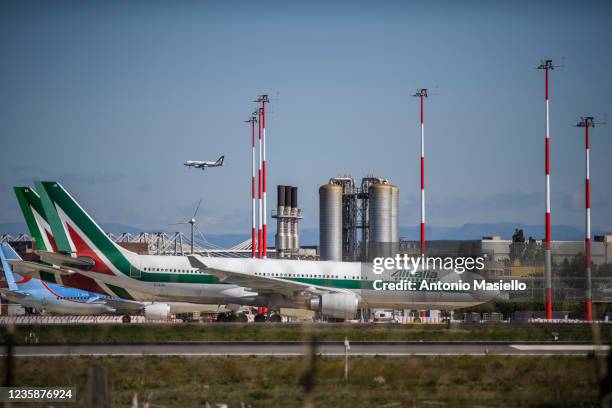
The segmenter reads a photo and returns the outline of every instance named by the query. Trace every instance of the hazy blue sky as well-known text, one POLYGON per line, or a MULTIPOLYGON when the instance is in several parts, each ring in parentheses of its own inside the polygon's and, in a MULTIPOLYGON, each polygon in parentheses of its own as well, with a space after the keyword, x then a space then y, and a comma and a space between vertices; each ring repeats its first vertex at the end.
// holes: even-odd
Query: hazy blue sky
MULTIPOLYGON (((572 126, 584 114, 612 113, 612 59, 609 42, 612 37, 612 6, 610 2, 511 1, 503 2, 273 2, 0 2, 0 190, 0 223, 22 220, 10 187, 40 179, 59 179, 99 221, 112 221, 148 228, 165 228, 167 224, 187 219, 200 198, 204 199, 200 220, 204 232, 247 232, 250 226, 250 129, 244 122, 254 107, 252 99, 263 91, 274 97, 268 122, 269 204, 274 204, 276 183, 300 186, 305 228, 318 226, 318 186, 337 174, 375 174, 389 179, 400 186, 401 226, 417 225, 419 217, 419 139, 418 100, 410 96, 418 87, 438 88, 438 94, 426 100, 426 148, 428 224, 449 227, 469 222, 511 221, 538 224, 543 222, 544 73, 534 68, 544 56, 567 64, 551 74, 551 106, 553 223, 581 226, 583 221, 583 133, 572 126), (184 168, 183 160, 214 159, 225 153, 226 167, 203 172, 184 168)), ((592 131, 592 219, 594 229, 612 229, 612 195, 611 182, 612 124, 592 131)))

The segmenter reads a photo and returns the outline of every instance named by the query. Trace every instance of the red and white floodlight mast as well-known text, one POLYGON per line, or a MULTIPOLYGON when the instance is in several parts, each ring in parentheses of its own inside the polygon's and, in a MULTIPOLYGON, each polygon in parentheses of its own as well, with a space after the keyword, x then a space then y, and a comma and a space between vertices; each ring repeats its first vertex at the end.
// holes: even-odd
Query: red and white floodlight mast
POLYGON ((551 211, 550 205, 551 201, 550 196, 550 139, 549 116, 549 71, 555 68, 551 60, 543 60, 537 68, 545 70, 545 101, 546 107, 545 130, 545 246, 545 266, 544 270, 545 286, 545 297, 546 319, 552 319, 552 301, 553 297, 551 268, 552 264, 551 243, 551 219, 550 215, 551 211))
POLYGON ((267 257, 267 212, 266 173, 266 124, 265 120, 266 108, 265 106, 269 101, 268 95, 264 94, 257 97, 256 102, 261 102, 261 116, 260 114, 262 139, 261 138, 262 148, 262 201, 263 205, 262 210, 263 214, 262 227, 262 245, 263 243, 262 255, 263 259, 267 257))
POLYGON ((251 236, 252 240, 251 243, 252 249, 251 254, 254 259, 256 256, 256 250, 257 246, 256 235, 257 226, 256 219, 256 200, 255 187, 256 169, 255 162, 256 158, 255 143, 255 125, 258 121, 257 122, 256 112, 254 112, 252 116, 245 123, 251 123, 251 129, 252 163, 251 185, 252 207, 252 232, 251 236))
POLYGON ((428 97, 427 89, 419 89, 413 96, 420 98, 420 114, 421 136, 420 170, 421 192, 421 205, 420 240, 420 252, 421 256, 425 256, 425 199, 424 164, 425 159, 424 148, 424 98, 428 97))
POLYGON ((589 130, 590 126, 594 128, 596 124, 604 124, 607 122, 598 123, 594 122, 594 118, 590 115, 585 117, 581 117, 581 119, 576 126, 585 128, 585 257, 586 279, 587 277, 585 296, 585 319, 588 321, 592 321, 592 295, 591 272, 592 263, 591 254, 591 228, 590 205, 590 153, 589 130))
POLYGON ((258 116, 258 138, 259 142, 258 144, 259 148, 258 171, 258 210, 259 208, 258 217, 258 234, 257 257, 262 259, 263 251, 263 237, 262 230, 263 222, 262 199, 263 184, 262 183, 262 115, 261 108, 257 108, 258 116))

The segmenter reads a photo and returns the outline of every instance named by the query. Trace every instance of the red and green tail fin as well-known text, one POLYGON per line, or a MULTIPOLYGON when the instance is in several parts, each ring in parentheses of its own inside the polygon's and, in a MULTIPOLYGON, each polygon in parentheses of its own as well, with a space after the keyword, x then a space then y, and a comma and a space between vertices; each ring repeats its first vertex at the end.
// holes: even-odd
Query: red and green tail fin
POLYGON ((89 216, 70 194, 58 182, 35 182, 36 188, 40 194, 43 206, 48 217, 51 228, 61 251, 73 253, 79 256, 89 256, 95 261, 97 272, 115 275, 119 273, 130 275, 131 265, 127 257, 130 252, 120 247, 112 241, 93 219, 89 216))

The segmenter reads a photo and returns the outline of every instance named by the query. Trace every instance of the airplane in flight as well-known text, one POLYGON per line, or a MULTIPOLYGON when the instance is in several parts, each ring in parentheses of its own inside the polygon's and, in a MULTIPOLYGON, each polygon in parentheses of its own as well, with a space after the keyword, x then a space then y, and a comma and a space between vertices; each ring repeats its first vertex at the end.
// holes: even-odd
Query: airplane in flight
POLYGON ((205 170, 208 167, 219 167, 223 166, 224 159, 224 155, 222 155, 215 161, 196 161, 190 160, 185 162, 184 165, 188 167, 205 170))

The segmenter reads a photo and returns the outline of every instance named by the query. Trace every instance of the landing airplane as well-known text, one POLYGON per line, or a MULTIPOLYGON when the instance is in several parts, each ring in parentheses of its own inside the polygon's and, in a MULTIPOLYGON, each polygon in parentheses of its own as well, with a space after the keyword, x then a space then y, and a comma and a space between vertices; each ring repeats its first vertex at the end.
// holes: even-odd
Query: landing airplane
POLYGON ((223 166, 224 158, 223 154, 215 161, 193 161, 191 160, 184 163, 185 166, 204 170, 208 167, 219 167, 223 166))
MULTIPOLYGON (((376 281, 394 282, 392 276, 376 275, 369 264, 349 262, 203 257, 199 255, 187 256, 169 256, 139 255, 115 244, 58 182, 35 182, 39 192, 59 249, 59 253, 38 252, 42 260, 64 267, 77 264, 76 268, 80 273, 111 285, 169 300, 201 302, 205 299, 223 299, 215 303, 231 303, 255 306, 265 306, 277 312, 281 307, 313 310, 325 316, 344 319, 353 318, 359 307, 368 308, 453 309, 472 306, 487 302, 498 295, 499 291, 470 291, 426 290, 420 291, 376 290, 376 281)), ((466 272, 461 275, 451 273, 439 278, 443 282, 477 279, 477 275, 466 272)))

